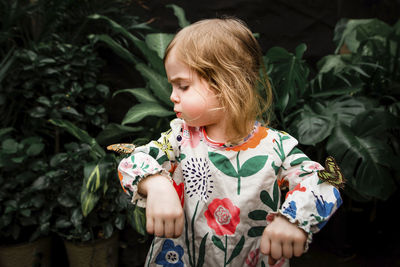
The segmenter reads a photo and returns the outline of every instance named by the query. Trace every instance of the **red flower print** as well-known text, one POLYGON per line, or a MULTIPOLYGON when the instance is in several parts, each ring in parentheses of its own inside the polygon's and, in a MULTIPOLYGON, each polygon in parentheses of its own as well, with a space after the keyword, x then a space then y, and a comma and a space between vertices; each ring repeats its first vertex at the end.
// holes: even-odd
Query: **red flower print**
POLYGON ((295 188, 287 193, 285 198, 289 197, 288 196, 296 191, 304 192, 306 191, 306 187, 301 187, 300 183, 298 184, 297 184, 295 188))
POLYGON ((256 249, 250 252, 246 260, 246 264, 251 267, 255 267, 257 264, 258 263, 260 254, 259 253, 259 248, 256 249))
POLYGON ((240 221, 240 209, 236 206, 234 206, 232 202, 227 198, 222 199, 215 199, 209 204, 208 209, 204 214, 207 220, 208 226, 214 230, 216 234, 221 236, 224 235, 234 235, 236 228, 240 221))
POLYGON ((181 202, 182 208, 184 205, 184 185, 185 184, 181 183, 178 185, 173 179, 173 185, 176 191, 181 202))

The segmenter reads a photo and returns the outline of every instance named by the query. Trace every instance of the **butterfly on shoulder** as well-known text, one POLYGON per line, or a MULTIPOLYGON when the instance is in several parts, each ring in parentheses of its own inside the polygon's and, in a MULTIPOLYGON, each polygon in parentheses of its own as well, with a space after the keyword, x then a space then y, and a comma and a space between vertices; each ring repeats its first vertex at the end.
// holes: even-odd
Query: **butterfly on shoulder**
POLYGON ((135 145, 128 143, 117 143, 119 144, 114 144, 107 146, 107 150, 113 151, 118 153, 121 154, 131 154, 135 149, 135 145))
POLYGON ((320 180, 327 182, 335 187, 343 189, 346 181, 340 169, 335 160, 332 156, 328 156, 326 159, 325 164, 325 170, 322 170, 318 172, 318 176, 320 180))

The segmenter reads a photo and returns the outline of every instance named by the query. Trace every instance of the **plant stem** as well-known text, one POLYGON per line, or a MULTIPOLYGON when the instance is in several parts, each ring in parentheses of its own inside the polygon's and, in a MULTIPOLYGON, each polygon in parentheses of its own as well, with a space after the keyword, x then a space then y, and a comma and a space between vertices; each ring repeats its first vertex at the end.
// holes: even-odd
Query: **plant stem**
POLYGON ((224 257, 224 267, 225 267, 227 263, 226 264, 227 252, 227 235, 225 235, 225 242, 224 257))

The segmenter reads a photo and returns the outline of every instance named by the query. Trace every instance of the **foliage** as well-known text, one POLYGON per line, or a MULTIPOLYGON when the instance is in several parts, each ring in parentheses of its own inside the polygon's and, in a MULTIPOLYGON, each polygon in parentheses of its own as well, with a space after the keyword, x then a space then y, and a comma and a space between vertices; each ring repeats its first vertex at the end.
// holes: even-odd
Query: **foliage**
MULTIPOLYGON (((102 190, 95 195, 96 201, 91 207, 92 210, 84 209, 85 201, 82 197, 83 191, 79 194, 80 188, 84 188, 85 183, 82 183, 82 177, 87 178, 93 167, 93 157, 98 157, 96 149, 92 146, 84 142, 80 144, 74 142, 65 144, 65 151, 54 155, 51 159, 49 169, 44 178, 52 181, 51 186, 52 197, 57 203, 56 207, 53 212, 54 221, 52 225, 52 231, 68 240, 83 241, 94 240, 100 238, 109 238, 116 229, 124 229, 126 220, 125 209, 129 201, 121 193, 118 184, 111 183, 109 187, 105 181, 100 185, 102 190)), ((105 173, 102 168, 102 177, 107 176, 117 167, 113 165, 111 160, 108 167, 105 173)), ((60 124, 61 120, 56 123, 60 124)))
MULTIPOLYGON (((172 104, 169 99, 171 88, 166 78, 163 62, 164 51, 169 43, 173 38, 173 34, 148 32, 143 33, 141 38, 130 32, 122 26, 108 17, 99 15, 92 15, 90 19, 106 21, 114 35, 102 34, 91 35, 90 38, 96 42, 103 43, 117 55, 123 58, 137 70, 145 80, 145 86, 137 88, 129 88, 116 91, 113 96, 120 94, 131 94, 139 101, 128 110, 123 119, 121 125, 133 124, 134 125, 145 125, 146 132, 138 132, 135 144, 144 143, 158 136, 160 131, 166 129, 173 113, 171 110, 172 104), (117 42, 118 38, 124 40, 124 42, 117 42)), ((172 8, 179 21, 179 24, 183 27, 189 24, 185 17, 183 10, 177 6, 173 5, 167 6, 172 8)))
POLYGON ((328 153, 336 158, 348 181, 346 191, 352 198, 365 201, 374 198, 385 200, 395 191, 399 181, 399 170, 397 164, 400 154, 399 145, 400 115, 399 111, 400 101, 400 73, 399 69, 400 57, 400 21, 392 27, 376 19, 367 20, 344 20, 339 22, 336 28, 334 40, 337 44, 336 54, 323 57, 318 64, 318 70, 314 78, 306 82, 310 69, 301 58, 305 45, 298 46, 294 55, 280 48, 273 48, 266 53, 265 60, 269 66, 268 72, 273 83, 277 103, 275 109, 278 127, 285 127, 298 138, 301 144, 313 146, 318 150, 320 163, 328 153))
POLYGON ((63 118, 72 120, 84 127, 98 127, 103 128, 106 123, 105 107, 98 99, 106 99, 109 93, 108 87, 98 82, 98 74, 103 64, 90 44, 78 46, 60 42, 59 37, 55 36, 52 40, 45 43, 41 43, 31 49, 19 49, 14 54, 14 62, 12 70, 15 75, 10 75, 4 79, 1 94, 4 105, 0 105, 2 126, 9 125, 24 130, 31 127, 37 130, 37 126, 32 124, 46 125, 45 119, 54 118, 63 118))
POLYGON ((143 128, 109 124, 105 103, 110 95, 108 86, 101 82, 99 77, 105 63, 101 58, 87 35, 87 31, 96 32, 104 28, 100 22, 88 18, 89 14, 98 13, 113 18, 129 29, 146 28, 146 25, 137 23, 136 17, 123 13, 133 7, 130 1, 85 1, 61 0, 13 1, 0 0, 0 114, 2 142, 0 150, 1 171, 0 182, 1 209, 2 218, 0 234, 3 241, 19 241, 32 240, 53 230, 68 239, 84 241, 101 237, 109 237, 115 229, 123 229, 126 219, 127 200, 115 183, 108 184, 108 178, 115 180, 115 158, 106 154, 94 138, 89 135, 99 135, 99 139, 103 142, 119 136, 138 131, 143 128), (87 183, 92 184, 88 178, 102 178, 100 186, 86 188, 87 183), (69 142, 74 138, 63 131, 65 124, 82 143, 69 142), (91 175, 97 167, 101 170, 101 176, 91 175), (90 205, 82 208, 81 202, 90 205), (76 194, 81 188, 82 196, 76 194))
POLYGON ((40 183, 40 177, 46 170, 48 166, 43 154, 44 146, 43 139, 38 136, 28 136, 22 138, 16 134, 14 129, 10 128, 2 128, 0 131, 1 142, 0 153, 0 226, 0 234, 3 244, 21 240, 28 240, 32 241, 39 237, 48 235, 50 231, 51 215, 55 205, 46 198, 46 189, 37 185, 40 183))

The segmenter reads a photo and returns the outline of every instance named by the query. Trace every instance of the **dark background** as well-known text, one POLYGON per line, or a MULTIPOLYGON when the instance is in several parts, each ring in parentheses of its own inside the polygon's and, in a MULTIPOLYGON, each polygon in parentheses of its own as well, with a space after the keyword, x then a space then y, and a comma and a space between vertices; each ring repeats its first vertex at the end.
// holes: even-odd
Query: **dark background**
POLYGON ((265 53, 272 46, 280 46, 292 51, 301 43, 305 43, 308 47, 305 57, 311 65, 323 56, 334 52, 333 33, 336 23, 342 18, 378 18, 392 25, 400 18, 400 0, 394 0, 221 0, 205 0, 201 1, 189 0, 136 0, 142 8, 142 19, 156 19, 151 25, 163 31, 175 33, 179 27, 171 9, 166 7, 167 4, 176 4, 184 9, 187 19, 192 23, 201 19, 217 17, 225 15, 235 16, 245 21, 253 32, 260 34, 259 41, 265 53))

